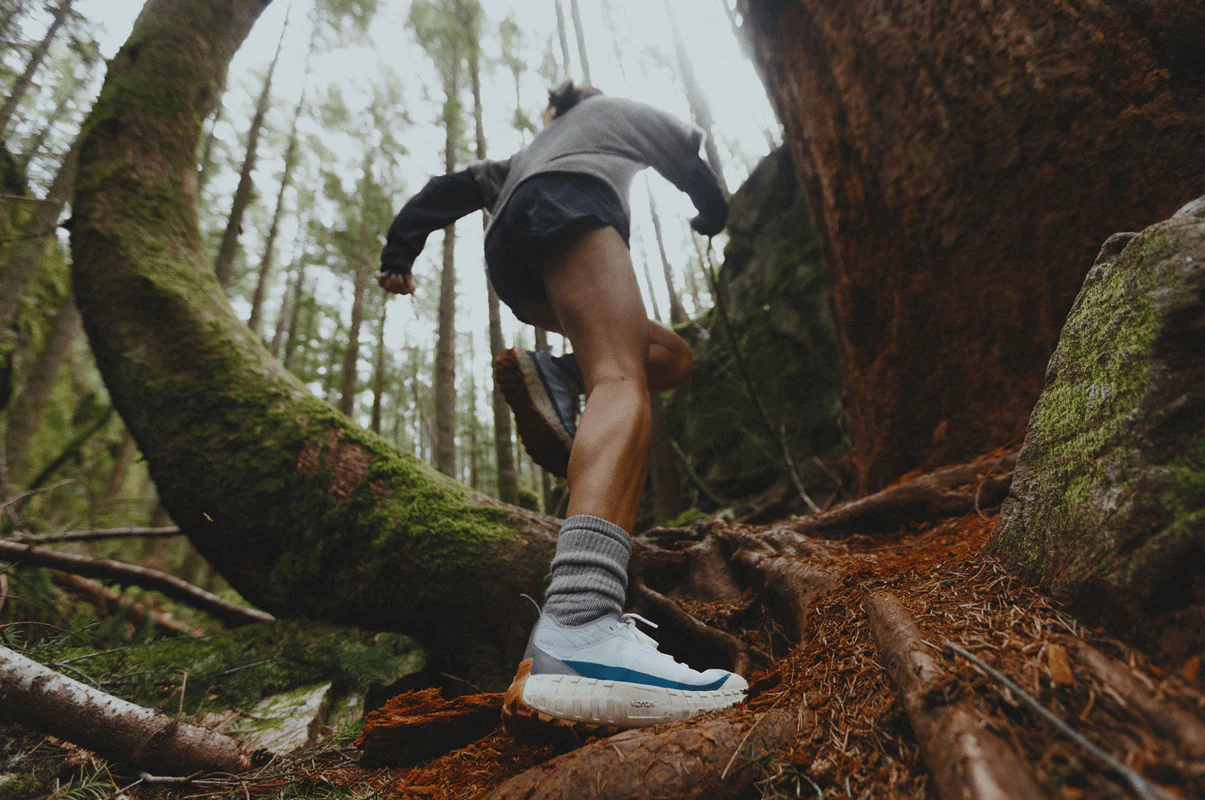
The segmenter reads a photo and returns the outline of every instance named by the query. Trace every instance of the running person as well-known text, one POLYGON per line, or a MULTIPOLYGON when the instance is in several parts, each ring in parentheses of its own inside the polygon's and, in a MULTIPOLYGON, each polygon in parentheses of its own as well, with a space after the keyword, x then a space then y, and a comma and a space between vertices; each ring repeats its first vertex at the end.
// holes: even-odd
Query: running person
POLYGON ((569 479, 569 508, 559 536, 544 604, 502 712, 509 729, 531 719, 587 726, 640 726, 684 718, 737 703, 748 686, 742 677, 722 670, 697 671, 658 651, 656 641, 636 628, 637 617, 623 613, 632 532, 646 479, 651 445, 650 392, 679 387, 693 368, 689 345, 676 334, 647 318, 629 251, 629 188, 635 173, 650 166, 689 196, 699 212, 690 225, 705 236, 719 233, 726 221, 728 206, 715 175, 698 154, 703 134, 696 128, 650 106, 565 82, 551 91, 543 129, 528 146, 505 161, 479 161, 454 174, 435 177, 403 207, 390 228, 382 257, 381 288, 403 295, 415 291, 411 269, 429 234, 480 208, 493 212, 485 237, 486 269, 500 299, 523 321, 569 337, 574 355, 505 351, 495 363, 495 376, 515 414, 521 438, 536 463, 569 479), (573 419, 579 392, 587 399, 575 430, 573 419))

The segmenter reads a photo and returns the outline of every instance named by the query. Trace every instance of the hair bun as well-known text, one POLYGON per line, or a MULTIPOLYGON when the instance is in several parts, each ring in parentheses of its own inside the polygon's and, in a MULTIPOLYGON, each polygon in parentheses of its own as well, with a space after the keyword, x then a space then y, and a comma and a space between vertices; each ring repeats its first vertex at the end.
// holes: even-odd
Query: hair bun
POLYGON ((556 116, 560 116, 567 112, 583 100, 602 93, 601 91, 591 86, 577 87, 572 79, 566 79, 556 86, 548 89, 549 105, 556 112, 556 116))

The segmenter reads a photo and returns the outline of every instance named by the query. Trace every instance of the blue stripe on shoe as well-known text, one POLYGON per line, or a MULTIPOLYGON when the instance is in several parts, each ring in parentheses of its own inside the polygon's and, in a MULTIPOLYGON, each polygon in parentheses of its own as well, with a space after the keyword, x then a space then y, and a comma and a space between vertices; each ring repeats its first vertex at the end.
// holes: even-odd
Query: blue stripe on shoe
POLYGON ((710 684, 698 685, 674 681, 629 669, 588 662, 564 661, 563 663, 571 668, 583 677, 594 679, 617 681, 685 691, 712 691, 720 688, 729 676, 727 674, 710 684))

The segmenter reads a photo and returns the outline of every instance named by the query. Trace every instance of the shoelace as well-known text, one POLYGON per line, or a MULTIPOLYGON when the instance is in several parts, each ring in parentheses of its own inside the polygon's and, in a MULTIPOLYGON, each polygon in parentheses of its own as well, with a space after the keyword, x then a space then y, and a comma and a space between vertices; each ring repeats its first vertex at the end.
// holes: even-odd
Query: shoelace
POLYGON ((655 650, 659 650, 659 644, 656 640, 642 632, 637 627, 637 621, 657 630, 658 625, 637 614, 631 613, 624 613, 619 618, 619 622, 624 628, 624 633, 630 638, 637 642, 651 647, 655 650))

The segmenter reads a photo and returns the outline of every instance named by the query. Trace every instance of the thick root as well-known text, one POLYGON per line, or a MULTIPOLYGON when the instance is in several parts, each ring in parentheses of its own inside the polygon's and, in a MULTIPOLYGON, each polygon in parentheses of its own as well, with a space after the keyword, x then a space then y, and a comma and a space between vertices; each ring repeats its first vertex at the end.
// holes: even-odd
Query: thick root
POLYGON ((616 800, 632 798, 672 798, 686 800, 725 800, 745 795, 758 770, 756 759, 783 749, 800 730, 800 714, 778 710, 754 721, 742 722, 720 719, 627 731, 559 757, 513 778, 488 795, 487 800, 548 800, 567 798, 578 800, 616 800))
POLYGON ((442 698, 437 687, 398 695, 367 716, 364 729, 354 745, 362 750, 361 764, 365 766, 396 765, 409 763, 460 748, 487 735, 498 727, 503 698, 502 693, 488 693, 464 696, 450 701, 442 698))
POLYGON ((968 704, 946 701, 940 690, 943 671, 925 643, 921 632, 904 606, 890 593, 871 593, 865 602, 874 637, 890 679, 906 712, 941 800, 1002 800, 1006 798, 1041 798, 1045 796, 1026 764, 1004 741, 990 732, 985 718, 968 704))
POLYGON ((795 624, 797 639, 803 639, 808 626, 808 612, 817 596, 837 587, 838 579, 832 572, 791 558, 772 556, 750 551, 739 551, 734 557, 734 561, 753 570, 762 577, 767 587, 785 603, 795 624))
POLYGON ((654 621, 674 628, 691 641, 705 647, 722 650, 727 653, 732 671, 741 675, 747 675, 750 664, 749 650, 739 638, 725 631, 707 625, 684 610, 673 600, 655 591, 643 583, 638 583, 633 586, 632 596, 636 601, 645 604, 654 621))

